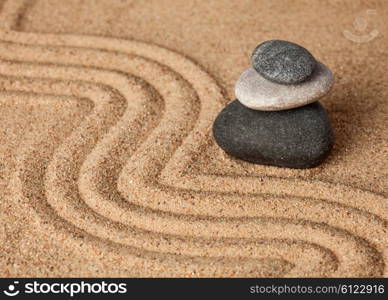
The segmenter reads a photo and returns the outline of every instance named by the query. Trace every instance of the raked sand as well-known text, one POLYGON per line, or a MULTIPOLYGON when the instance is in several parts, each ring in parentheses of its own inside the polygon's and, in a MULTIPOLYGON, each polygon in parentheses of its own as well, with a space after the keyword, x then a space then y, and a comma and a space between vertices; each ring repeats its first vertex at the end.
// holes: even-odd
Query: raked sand
POLYGON ((388 95, 388 57, 386 21, 388 8, 385 1, 152 1, 86 1, 0 0, 0 276, 174 276, 197 277, 272 276, 379 277, 388 275, 387 131, 388 95), (211 134, 212 123, 218 112, 233 99, 234 82, 248 66, 251 52, 258 43, 274 38, 289 40, 302 45, 333 70, 336 81, 334 88, 322 101, 332 121, 336 139, 333 153, 321 166, 306 171, 254 165, 231 158, 217 147, 211 134), (352 23, 358 17, 364 18, 369 26, 363 28, 352 23))

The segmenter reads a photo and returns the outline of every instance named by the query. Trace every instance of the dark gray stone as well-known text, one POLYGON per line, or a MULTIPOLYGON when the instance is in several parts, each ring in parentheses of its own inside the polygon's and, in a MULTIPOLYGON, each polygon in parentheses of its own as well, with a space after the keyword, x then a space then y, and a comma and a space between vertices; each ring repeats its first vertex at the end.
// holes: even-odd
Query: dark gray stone
POLYGON ((291 42, 279 40, 271 40, 263 43, 256 47, 252 55, 252 65, 255 70, 265 78, 272 81, 283 84, 296 84, 307 80, 311 75, 316 65, 316 61, 309 51, 304 48, 303 47, 291 42))
POLYGON ((217 117, 213 125, 213 135, 218 145, 227 153, 237 158, 258 164, 269 165, 292 168, 312 168, 321 163, 328 156, 333 144, 333 135, 329 119, 324 108, 318 101, 304 106, 292 109, 279 111, 261 111, 249 109, 236 100, 223 109, 217 117))

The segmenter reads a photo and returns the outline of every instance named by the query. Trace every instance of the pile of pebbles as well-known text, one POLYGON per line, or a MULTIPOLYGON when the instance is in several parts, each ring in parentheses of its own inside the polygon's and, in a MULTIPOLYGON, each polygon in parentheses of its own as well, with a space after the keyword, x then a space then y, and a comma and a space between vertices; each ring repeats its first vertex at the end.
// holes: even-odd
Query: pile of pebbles
POLYGON ((235 86, 235 92, 237 99, 225 107, 217 117, 213 125, 213 135, 218 145, 227 153, 237 158, 258 164, 269 165, 292 168, 311 168, 317 166, 328 156, 333 144, 333 134, 328 116, 324 108, 317 100, 329 92, 333 84, 334 80, 332 73, 326 66, 316 60, 308 50, 294 43, 280 40, 271 40, 263 43, 256 47, 252 55, 252 66, 241 75, 235 86))

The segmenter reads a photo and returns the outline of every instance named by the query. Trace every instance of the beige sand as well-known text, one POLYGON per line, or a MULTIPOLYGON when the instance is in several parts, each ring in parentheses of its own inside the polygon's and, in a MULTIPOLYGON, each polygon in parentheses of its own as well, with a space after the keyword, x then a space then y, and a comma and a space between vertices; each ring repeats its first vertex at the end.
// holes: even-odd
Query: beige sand
POLYGON ((388 276, 387 141, 388 56, 386 20, 388 13, 386 1, 198 1, 155 0, 151 1, 0 0, 0 211, 0 276, 368 276, 388 276), (212 121, 225 104, 234 99, 233 90, 235 81, 248 66, 250 53, 258 43, 272 38, 287 39, 303 45, 333 70, 337 81, 331 93, 322 100, 333 122, 336 138, 334 151, 327 161, 319 167, 311 170, 293 170, 249 164, 229 157, 216 146, 210 132, 212 121), (376 29, 377 36, 364 43, 354 42, 345 30, 359 36, 376 29), (353 21, 359 16, 368 21, 367 29, 353 28, 353 21))

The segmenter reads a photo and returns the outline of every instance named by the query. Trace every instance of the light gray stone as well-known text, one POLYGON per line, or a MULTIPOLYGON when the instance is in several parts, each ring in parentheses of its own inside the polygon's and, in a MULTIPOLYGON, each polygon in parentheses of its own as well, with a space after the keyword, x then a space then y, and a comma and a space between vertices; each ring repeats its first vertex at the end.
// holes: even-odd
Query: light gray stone
POLYGON ((276 111, 299 107, 316 101, 329 92, 334 82, 334 78, 332 73, 326 66, 319 62, 317 62, 316 68, 311 76, 308 80, 298 84, 285 85, 276 83, 267 79, 262 76, 254 69, 250 68, 243 73, 238 80, 235 86, 235 94, 238 100, 246 107, 257 110, 270 111, 276 111))

